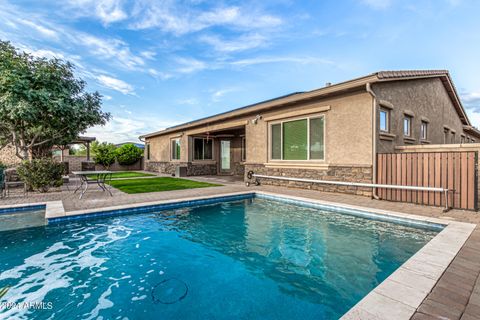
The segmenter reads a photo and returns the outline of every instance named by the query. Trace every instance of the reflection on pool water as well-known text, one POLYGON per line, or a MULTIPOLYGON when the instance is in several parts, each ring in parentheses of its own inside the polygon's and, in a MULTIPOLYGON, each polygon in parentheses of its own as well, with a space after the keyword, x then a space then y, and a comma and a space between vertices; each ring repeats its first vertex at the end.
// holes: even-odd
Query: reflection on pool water
POLYGON ((0 287, 11 286, 0 302, 39 302, 50 303, 52 307, 39 310, 20 308, 0 308, 0 317, 39 319, 151 319, 336 319, 343 314, 431 239, 438 231, 366 219, 349 215, 283 203, 270 200, 254 198, 245 200, 159 212, 79 221, 0 233, 0 287))

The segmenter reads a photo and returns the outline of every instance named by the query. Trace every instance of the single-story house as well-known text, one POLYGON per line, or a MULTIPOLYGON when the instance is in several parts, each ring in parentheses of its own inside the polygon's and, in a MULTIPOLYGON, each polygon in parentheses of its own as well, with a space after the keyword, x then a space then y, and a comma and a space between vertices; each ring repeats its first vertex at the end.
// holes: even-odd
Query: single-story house
MULTIPOLYGON (((480 140, 480 132, 470 123, 448 71, 442 70, 412 70, 408 71, 382 71, 358 78, 306 92, 299 92, 250 105, 141 136, 145 143, 145 170, 174 174, 176 166, 185 166, 187 175, 243 175, 250 170, 260 174, 319 179, 328 179, 357 182, 374 182, 376 153, 394 153, 397 146, 420 144, 472 143, 480 140)), ((271 181, 270 183, 287 184, 281 181, 271 181)), ((333 188, 319 185, 318 189, 333 188)), ((368 191, 353 190, 357 193, 364 193, 368 191)))

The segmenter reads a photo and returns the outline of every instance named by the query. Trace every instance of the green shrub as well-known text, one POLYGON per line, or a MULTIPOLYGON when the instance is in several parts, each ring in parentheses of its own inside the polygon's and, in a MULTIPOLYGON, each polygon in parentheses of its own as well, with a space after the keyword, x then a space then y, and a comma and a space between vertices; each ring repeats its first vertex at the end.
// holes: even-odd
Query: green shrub
POLYGON ((63 183, 62 175, 64 174, 64 165, 61 163, 57 163, 50 159, 35 159, 31 161, 25 161, 17 168, 17 172, 21 179, 25 182, 28 187, 41 192, 47 192, 50 187, 60 187, 63 183))
POLYGON ((104 142, 102 143, 97 145, 96 147, 94 159, 95 163, 103 166, 108 170, 113 163, 115 162, 116 154, 116 148, 113 144, 104 142))
POLYGON ((116 152, 116 158, 119 164, 124 165, 130 165, 135 163, 139 160, 140 160, 143 155, 143 150, 137 147, 133 144, 125 144, 117 149, 116 152))

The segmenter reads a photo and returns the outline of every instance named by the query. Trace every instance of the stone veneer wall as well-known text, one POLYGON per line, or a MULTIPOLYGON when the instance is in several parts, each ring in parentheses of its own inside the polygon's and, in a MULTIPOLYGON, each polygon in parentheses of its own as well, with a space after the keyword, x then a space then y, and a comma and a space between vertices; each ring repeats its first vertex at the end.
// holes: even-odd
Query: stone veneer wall
POLYGON ((217 169, 215 164, 194 164, 190 162, 165 162, 145 161, 145 170, 154 172, 158 172, 168 174, 174 174, 177 166, 187 166, 187 175, 191 176, 200 175, 217 175, 217 169))
MULTIPOLYGON (((372 183, 372 167, 337 166, 330 166, 327 170, 311 169, 285 168, 268 168, 261 164, 256 165, 248 164, 245 167, 245 181, 248 181, 246 175, 250 170, 258 174, 274 176, 279 176, 323 180, 328 180, 352 182, 372 183)), ((359 187, 341 186, 300 182, 265 179, 260 179, 260 183, 264 185, 273 185, 309 189, 322 191, 352 194, 367 196, 372 196, 372 189, 359 187)))
POLYGON ((7 145, 7 146, 0 150, 0 163, 4 164, 10 167, 21 163, 21 161, 16 155, 15 149, 12 145, 7 145))

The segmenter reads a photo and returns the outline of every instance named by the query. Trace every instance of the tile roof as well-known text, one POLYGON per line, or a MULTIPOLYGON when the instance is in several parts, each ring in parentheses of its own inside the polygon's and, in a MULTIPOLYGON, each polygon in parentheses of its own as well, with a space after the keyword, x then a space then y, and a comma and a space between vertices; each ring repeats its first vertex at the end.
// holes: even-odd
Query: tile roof
POLYGON ((151 133, 140 136, 140 138, 150 137, 196 125, 209 120, 213 120, 217 121, 225 117, 230 116, 234 113, 241 112, 248 112, 248 111, 266 104, 277 103, 284 103, 285 99, 289 99, 293 98, 299 101, 303 99, 308 99, 314 96, 319 96, 336 91, 340 92, 346 86, 361 86, 371 82, 384 81, 407 80, 413 78, 419 78, 440 77, 445 87, 453 102, 462 122, 466 125, 471 125, 459 98, 457 91, 449 74, 448 70, 406 70, 390 71, 386 71, 380 71, 361 77, 305 92, 297 92, 245 106, 221 113, 192 121, 151 133))
POLYGON ((449 74, 448 70, 400 70, 396 71, 380 71, 373 74, 374 75, 375 75, 380 79, 402 78, 417 77, 441 76, 448 76, 449 74))

